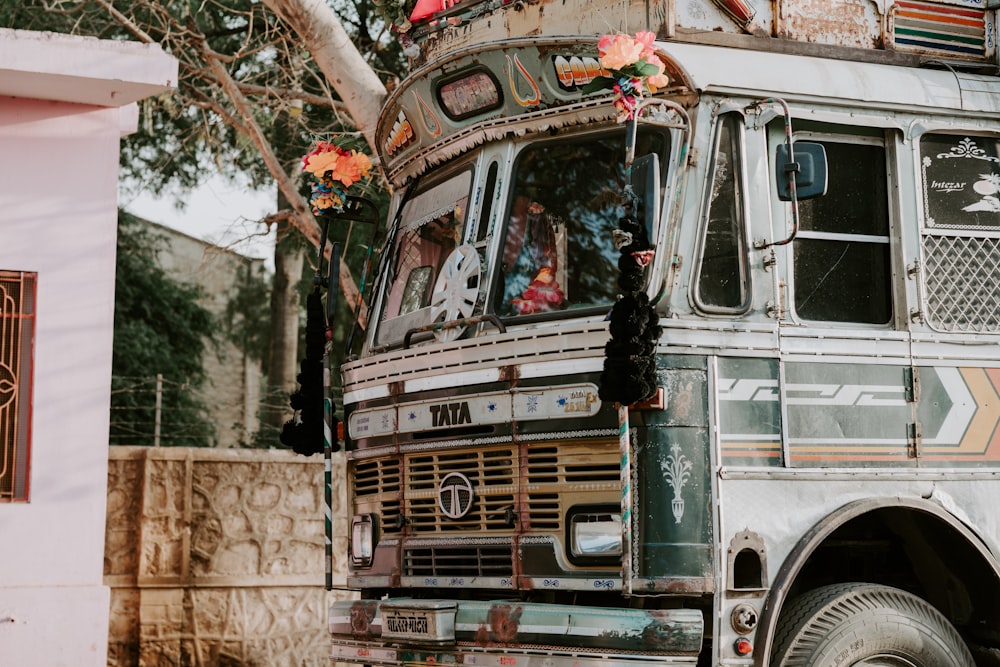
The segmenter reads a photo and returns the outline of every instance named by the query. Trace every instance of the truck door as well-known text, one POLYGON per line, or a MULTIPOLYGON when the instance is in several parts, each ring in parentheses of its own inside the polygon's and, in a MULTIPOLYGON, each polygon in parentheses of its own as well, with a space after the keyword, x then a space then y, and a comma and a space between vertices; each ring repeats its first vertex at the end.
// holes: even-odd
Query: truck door
MULTIPOLYGON (((793 140, 819 144, 825 151, 828 177, 826 195, 798 202, 797 229, 792 218, 792 204, 773 199, 778 269, 784 277, 784 294, 775 296, 779 307, 779 379, 781 399, 783 461, 791 467, 869 467, 914 466, 913 393, 907 311, 900 281, 901 269, 892 131, 874 128, 795 121, 793 140)), ((785 127, 776 121, 768 129, 772 166, 778 146, 786 142, 785 127)))

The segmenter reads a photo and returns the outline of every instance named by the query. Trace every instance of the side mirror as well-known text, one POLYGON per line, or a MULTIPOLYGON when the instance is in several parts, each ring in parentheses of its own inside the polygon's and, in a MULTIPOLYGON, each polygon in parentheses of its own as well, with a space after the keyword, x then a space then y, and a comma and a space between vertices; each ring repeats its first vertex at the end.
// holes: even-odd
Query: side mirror
POLYGON ((643 225, 650 243, 656 243, 653 236, 660 213, 660 198, 659 194, 660 176, 659 158, 657 154, 651 153, 639 157, 633 162, 630 181, 634 193, 639 197, 640 209, 637 213, 637 217, 643 225))
POLYGON ((791 178, 795 177, 796 200, 805 200, 825 195, 827 190, 828 180, 827 160, 824 147, 819 143, 795 142, 793 145, 794 161, 790 160, 788 144, 783 143, 777 146, 775 169, 778 196, 781 201, 791 201, 791 178))

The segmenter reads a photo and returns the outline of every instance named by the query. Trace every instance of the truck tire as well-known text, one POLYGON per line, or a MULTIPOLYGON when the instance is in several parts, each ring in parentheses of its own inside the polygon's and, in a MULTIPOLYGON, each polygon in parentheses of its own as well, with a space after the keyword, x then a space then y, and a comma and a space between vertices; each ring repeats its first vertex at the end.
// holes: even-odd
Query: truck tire
POLYGON ((923 599, 899 589, 864 583, 845 583, 815 589, 791 601, 782 612, 775 639, 770 667, 975 667, 970 652, 956 630, 943 615, 923 599))

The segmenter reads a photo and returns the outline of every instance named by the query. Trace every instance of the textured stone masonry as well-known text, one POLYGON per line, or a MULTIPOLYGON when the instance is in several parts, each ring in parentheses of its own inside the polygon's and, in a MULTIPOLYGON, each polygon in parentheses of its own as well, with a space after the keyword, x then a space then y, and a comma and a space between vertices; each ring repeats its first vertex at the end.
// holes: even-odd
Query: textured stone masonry
MULTIPOLYGON (((324 667, 330 664, 326 614, 331 601, 345 593, 325 592, 323 457, 301 457, 286 451, 113 447, 110 451, 104 580, 112 589, 108 667, 324 667)), ((347 517, 345 508, 342 454, 335 456, 333 468, 334 586, 343 586, 346 570, 347 517)))

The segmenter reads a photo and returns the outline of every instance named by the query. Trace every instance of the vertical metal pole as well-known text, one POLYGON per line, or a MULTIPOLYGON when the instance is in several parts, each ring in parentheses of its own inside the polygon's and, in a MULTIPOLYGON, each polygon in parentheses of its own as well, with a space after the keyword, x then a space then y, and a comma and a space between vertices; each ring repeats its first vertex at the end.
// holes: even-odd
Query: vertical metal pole
MULTIPOLYGON (((332 449, 333 435, 331 425, 331 419, 333 407, 332 401, 329 397, 329 387, 327 386, 327 395, 324 399, 324 456, 325 462, 324 475, 325 497, 325 549, 326 575, 325 584, 327 592, 333 590, 333 570, 332 515, 332 449)), ((329 372, 324 372, 325 379, 329 379, 329 372)), ((327 380, 324 385, 329 385, 327 380)))
POLYGON ((637 121, 635 117, 631 117, 625 122, 626 132, 626 150, 625 163, 626 173, 629 175, 634 161, 635 156, 637 129, 637 121))
MULTIPOLYGON (((327 591, 333 590, 333 554, 332 505, 333 501, 332 482, 332 454, 337 434, 332 431, 334 404, 330 395, 332 382, 330 364, 331 344, 327 344, 324 356, 324 449, 325 468, 324 472, 325 510, 325 583, 327 591)), ((333 243, 327 278, 327 316, 328 326, 332 329, 337 304, 339 268, 340 264, 341 243, 333 243)))
POLYGON ((155 401, 154 426, 154 447, 160 447, 161 422, 162 408, 162 394, 163 376, 159 372, 156 376, 155 401))
POLYGON ((632 595, 632 509, 633 503, 631 449, 628 406, 618 404, 620 465, 622 537, 622 592, 627 597, 632 595))

